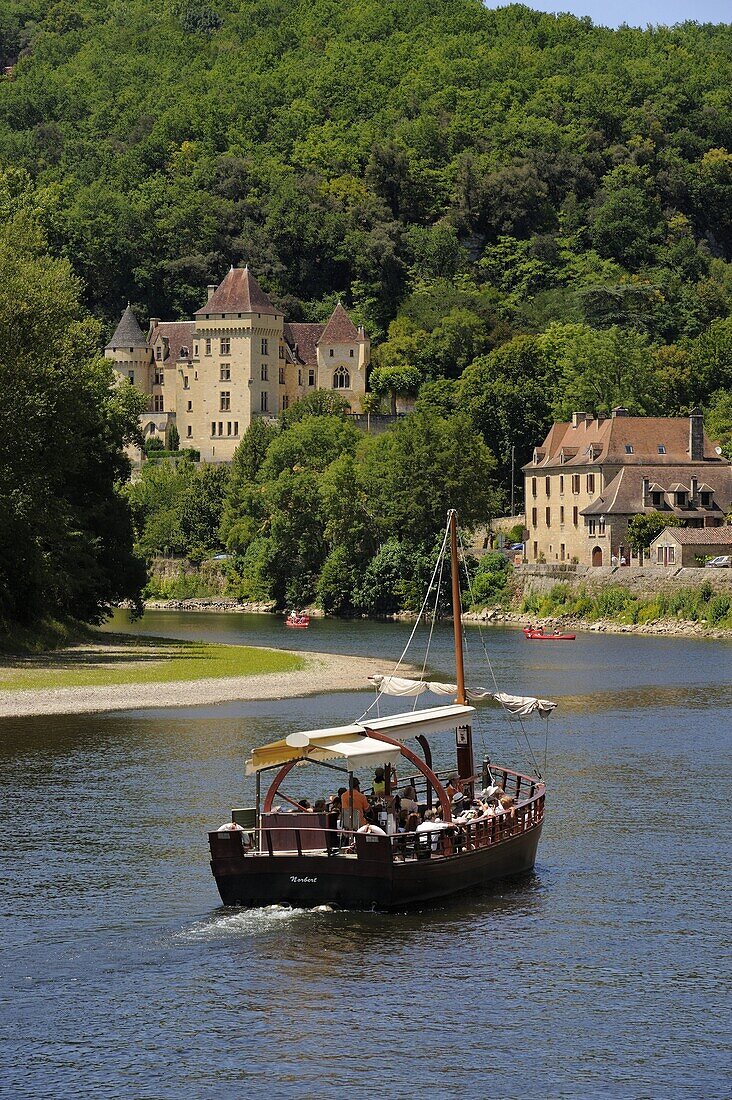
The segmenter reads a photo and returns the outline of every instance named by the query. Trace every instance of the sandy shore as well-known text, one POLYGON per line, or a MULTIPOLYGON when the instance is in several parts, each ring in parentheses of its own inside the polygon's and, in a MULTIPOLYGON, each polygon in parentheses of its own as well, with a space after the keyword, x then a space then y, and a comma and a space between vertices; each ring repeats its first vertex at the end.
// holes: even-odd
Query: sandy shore
POLYGON ((298 656, 306 659, 306 667, 300 671, 228 678, 215 678, 190 681, 34 690, 0 691, 0 717, 10 717, 97 712, 166 707, 184 707, 228 702, 274 699, 345 690, 360 690, 369 687, 367 676, 390 671, 391 663, 362 657, 300 652, 298 656))

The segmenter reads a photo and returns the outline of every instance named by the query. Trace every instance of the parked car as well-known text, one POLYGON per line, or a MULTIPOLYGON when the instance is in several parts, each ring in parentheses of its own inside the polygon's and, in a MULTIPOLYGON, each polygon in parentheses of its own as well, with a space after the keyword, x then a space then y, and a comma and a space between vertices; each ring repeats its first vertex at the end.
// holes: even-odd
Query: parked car
POLYGON ((706 567, 719 568, 732 567, 732 555, 722 555, 714 558, 706 562, 706 567))

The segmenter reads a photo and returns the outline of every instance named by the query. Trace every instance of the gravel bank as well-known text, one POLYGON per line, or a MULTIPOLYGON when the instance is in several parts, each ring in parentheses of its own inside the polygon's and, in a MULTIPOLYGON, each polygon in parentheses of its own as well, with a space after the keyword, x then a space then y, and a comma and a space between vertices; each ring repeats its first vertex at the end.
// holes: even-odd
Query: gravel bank
POLYGON ((195 706, 241 700, 246 701, 284 698, 336 691, 368 688, 368 675, 391 671, 391 663, 368 658, 320 653, 297 654, 308 662, 303 670, 287 673, 277 673, 229 678, 216 678, 166 683, 132 684, 40 690, 0 691, 0 717, 9 717, 113 711, 147 708, 195 706))

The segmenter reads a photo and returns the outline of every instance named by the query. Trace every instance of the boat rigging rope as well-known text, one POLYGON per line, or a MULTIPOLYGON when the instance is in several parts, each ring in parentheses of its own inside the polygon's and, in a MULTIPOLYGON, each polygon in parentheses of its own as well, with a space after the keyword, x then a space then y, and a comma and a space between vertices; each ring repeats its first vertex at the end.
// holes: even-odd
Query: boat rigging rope
MULTIPOLYGON (((439 575, 437 582, 434 608, 432 612, 432 618, 420 679, 424 680, 433 634, 438 612, 443 576, 445 557, 445 553, 441 552, 438 559, 440 564, 439 575)), ((413 713, 418 707, 419 697, 415 696, 413 707, 413 713)), ((447 538, 447 530, 446 532, 445 539, 447 538)), ((445 544, 443 541, 443 549, 445 544)))
MULTIPOLYGON (((402 664, 412 642, 428 603, 432 589, 439 572, 440 580, 442 576, 442 570, 449 533, 449 518, 445 530, 441 547, 426 594, 409 638, 390 676, 394 678, 402 664)), ((379 703, 382 692, 377 690, 376 698, 364 712, 357 721, 361 722, 379 703)), ((438 587, 436 606, 439 599, 439 585, 438 587)), ((432 631, 430 631, 430 641, 432 636, 432 631)))
MULTIPOLYGON (((517 717, 525 742, 529 757, 538 777, 542 777, 529 737, 521 717, 511 714, 499 698, 501 705, 506 717, 509 726, 518 743, 519 739, 515 732, 514 726, 517 717)), ((471 599, 471 604, 475 603, 471 578, 467 565, 467 558, 461 533, 458 528, 459 552, 465 574, 471 599)), ((488 652, 481 625, 478 620, 477 626, 484 655, 496 693, 500 694, 495 672, 488 652)), ((548 740, 548 716, 547 718, 547 742, 548 740)), ((463 637, 466 638, 466 632, 463 632, 463 637)))

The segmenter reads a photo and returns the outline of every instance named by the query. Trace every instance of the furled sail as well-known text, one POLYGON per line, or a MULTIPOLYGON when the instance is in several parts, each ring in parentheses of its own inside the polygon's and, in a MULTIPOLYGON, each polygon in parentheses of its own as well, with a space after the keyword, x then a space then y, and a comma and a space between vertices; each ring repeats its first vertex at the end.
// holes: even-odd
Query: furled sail
MULTIPOLYGON (((392 696, 404 696, 415 697, 427 692, 438 695, 454 696, 458 690, 456 685, 442 682, 417 680, 390 676, 377 675, 369 677, 379 692, 392 696)), ((517 696, 502 692, 492 692, 484 688, 466 689, 466 696, 473 701, 492 699, 512 713, 522 716, 528 716, 537 712, 543 716, 549 715, 558 705, 554 702, 534 697, 517 696)))

